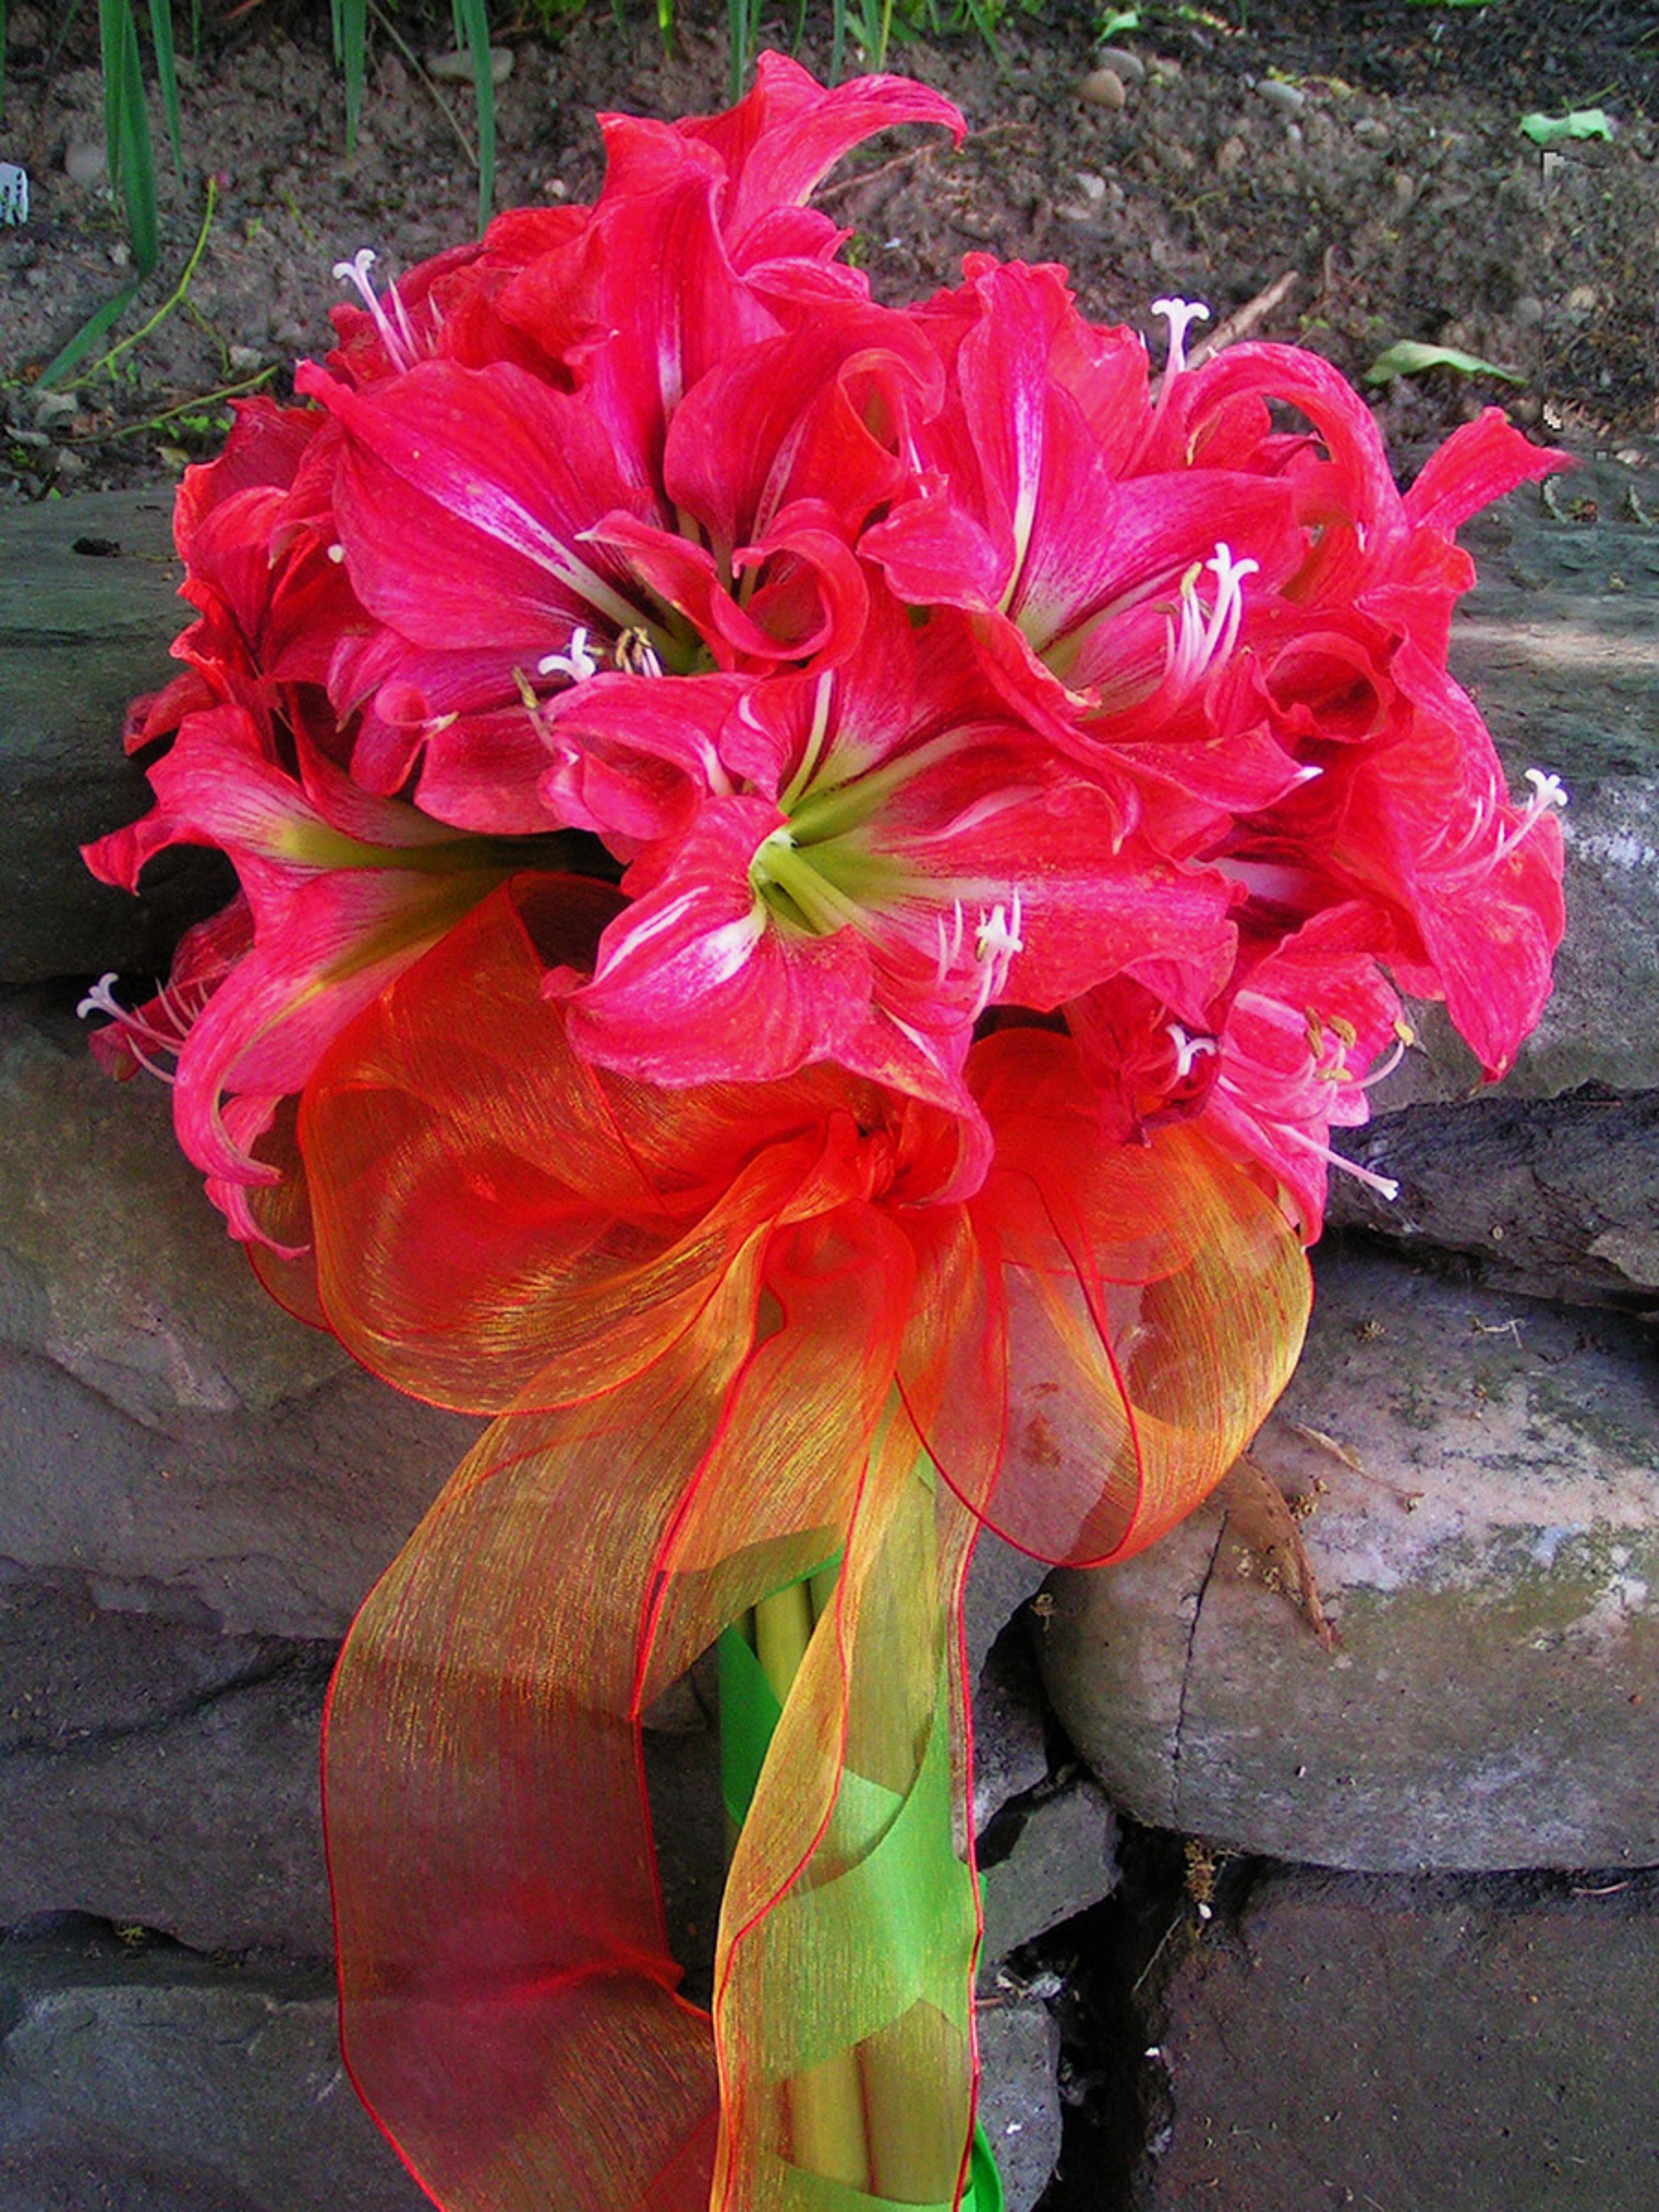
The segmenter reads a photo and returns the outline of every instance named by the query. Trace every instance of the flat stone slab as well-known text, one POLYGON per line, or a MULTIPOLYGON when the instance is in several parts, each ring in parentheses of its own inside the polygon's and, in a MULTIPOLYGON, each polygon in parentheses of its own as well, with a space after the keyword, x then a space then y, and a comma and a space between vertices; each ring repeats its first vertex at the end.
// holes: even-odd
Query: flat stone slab
POLYGON ((1148 2090, 1161 2094, 1160 2148, 1132 2190, 1127 2212, 1319 2212, 1342 2206, 1416 2212, 1649 2212, 1659 2197, 1659 2073, 1653 2065, 1654 2021, 1659 2017, 1659 1875, 1586 1876, 1575 1882, 1334 1878, 1285 1871, 1257 1884, 1236 1921, 1222 1914, 1195 1938, 1170 1943, 1147 1986, 1156 2045, 1145 2064, 1148 2090))
POLYGON ((0 1945, 0 2212, 416 2212, 428 2202, 381 2137, 347 2081, 337 2049, 334 1993, 325 1972, 229 1968, 161 1944, 125 1948, 106 1936, 60 1934, 0 1945))
POLYGON ((1311 1504, 1304 1540, 1340 1644, 1327 1651, 1212 1505, 1148 1553, 1115 1570, 1057 1576, 1038 1647, 1046 1685, 1064 1725, 1115 1801, 1146 1824, 1200 1835, 1229 1849, 1355 1869, 1569 1867, 1659 1862, 1659 1378, 1642 1325, 1462 1287, 1380 1255, 1325 1250, 1318 1257, 1315 1323, 1303 1364, 1256 1452, 1311 1504), (1310 1445, 1290 1420, 1329 1434, 1358 1459, 1363 1474, 1310 1445))
POLYGON ((0 521, 0 838, 8 893, 0 916, 0 984, 112 969, 148 975, 164 971, 171 945, 188 921, 224 902, 223 866, 198 854, 167 854, 147 875, 143 902, 94 880, 79 860, 78 847, 148 811, 148 787, 140 769, 123 756, 120 740, 125 710, 134 695, 159 690, 177 671, 168 647, 194 613, 176 594, 181 574, 171 544, 172 495, 163 485, 143 492, 91 494, 6 511, 0 521))
POLYGON ((1332 1220, 1370 1230, 1410 1245, 1478 1259, 1483 1282, 1557 1300, 1648 1308, 1659 1302, 1659 1091, 1626 1097, 1586 1088, 1554 1100, 1528 1099, 1501 1087, 1492 1093, 1455 1104, 1419 1106, 1382 1116, 1343 1139, 1346 1155, 1400 1185, 1393 1201, 1344 1176, 1334 1176, 1332 1220))
POLYGON ((984 2071, 979 2118, 996 2160, 1008 2212, 1030 2212, 1043 2192, 1060 2155, 1062 2124, 1057 2077, 1060 2038, 1051 2016, 1041 2004, 1013 2002, 981 2008, 975 2022, 984 2071))

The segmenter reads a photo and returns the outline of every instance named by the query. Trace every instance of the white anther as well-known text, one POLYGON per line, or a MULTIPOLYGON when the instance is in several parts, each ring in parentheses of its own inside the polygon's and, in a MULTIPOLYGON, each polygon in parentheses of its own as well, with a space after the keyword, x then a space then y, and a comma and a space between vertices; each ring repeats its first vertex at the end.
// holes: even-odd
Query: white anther
POLYGON ((974 1018, 1004 994, 1012 959, 1024 949, 1022 934, 1023 905, 1018 889, 1012 893, 1009 908, 998 902, 988 915, 982 915, 975 932, 975 958, 981 971, 973 1007, 974 1018))
POLYGON ((1169 337, 1165 371, 1165 385, 1186 368, 1186 337, 1193 323, 1209 320, 1212 312, 1206 304, 1173 297, 1157 300, 1152 303, 1152 313, 1168 321, 1169 337))
POLYGON ((175 1080, 173 1072, 151 1056, 158 1051, 176 1057, 182 1047, 191 1016, 173 994, 164 986, 160 994, 164 1010, 177 1026, 177 1033, 170 1036, 120 1005, 112 994, 118 975, 112 971, 103 975, 77 1005, 76 1014, 80 1019, 100 1014, 108 1017, 120 1030, 125 1046, 140 1066, 161 1080, 170 1085, 175 1080))
POLYGON ((975 957, 981 963, 998 960, 1005 962, 1025 948, 1020 933, 1023 917, 1020 895, 1017 890, 1012 895, 1012 917, 1000 902, 994 907, 988 916, 982 916, 976 931, 975 957))
POLYGON ((100 977, 78 1004, 76 1012, 78 1018, 87 1018, 95 1014, 102 1014, 118 1020, 125 1018, 125 1012, 113 998, 113 988, 118 977, 113 970, 100 977))
POLYGON ((326 557, 330 562, 337 565, 343 564, 345 559, 345 551, 343 544, 335 541, 326 550, 326 557))
POLYGON ((399 369, 406 370, 414 366, 419 352, 412 326, 394 284, 388 289, 386 297, 392 311, 388 314, 386 302, 376 294, 369 272, 379 257, 367 246, 350 259, 335 263, 332 272, 337 282, 348 284, 357 292, 372 319, 387 355, 399 369))
POLYGON ((1179 1022, 1172 1021, 1165 1024, 1165 1032, 1170 1038, 1176 1051, 1176 1077, 1177 1081, 1185 1080, 1191 1073, 1195 1059, 1202 1055, 1215 1055, 1218 1050, 1218 1041, 1209 1036, 1190 1036, 1179 1022))
POLYGON ((1248 556, 1236 560, 1225 543, 1218 543, 1214 555, 1201 566, 1216 579, 1215 599, 1206 618, 1196 589, 1197 567, 1189 572, 1182 582, 1178 633, 1170 626, 1166 679, 1182 692, 1197 682, 1214 663, 1230 656, 1237 642, 1243 611, 1243 579, 1259 571, 1259 563, 1248 556))
POLYGON ((564 675, 574 684, 586 681, 600 672, 600 664, 588 650, 587 642, 589 632, 586 627, 577 626, 571 633, 568 653, 547 655, 538 663, 538 674, 544 677, 564 675))
MULTIPOLYGON (((1499 841, 1483 872, 1486 872, 1510 857, 1541 819, 1556 809, 1565 809, 1569 795, 1558 777, 1534 767, 1525 771, 1525 779, 1534 789, 1517 821, 1499 841)), ((1477 832, 1486 819, 1477 807, 1477 832)))

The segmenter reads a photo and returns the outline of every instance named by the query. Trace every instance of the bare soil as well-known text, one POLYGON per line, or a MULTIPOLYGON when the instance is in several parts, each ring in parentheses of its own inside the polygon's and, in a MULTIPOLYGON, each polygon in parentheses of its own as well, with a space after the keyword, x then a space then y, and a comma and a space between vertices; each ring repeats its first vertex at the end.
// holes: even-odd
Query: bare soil
MULTIPOLYGON (((1646 457, 1659 385, 1654 272, 1659 235, 1659 6, 1639 0, 1502 0, 1462 8, 1403 0, 1212 0, 1209 7, 1150 6, 1103 58, 1092 10, 1011 19, 994 54, 975 35, 896 43, 889 64, 942 88, 964 108, 972 133, 959 154, 933 138, 880 140, 847 165, 825 194, 882 297, 910 298, 954 279, 965 251, 1066 263, 1087 313, 1151 328, 1150 300, 1176 293, 1326 354, 1357 380, 1399 338, 1454 347, 1510 370, 1517 381, 1440 370, 1372 388, 1389 440, 1409 452, 1496 398, 1527 426, 1569 443, 1646 457), (1540 150, 1520 133, 1522 114, 1602 108, 1613 135, 1540 150)), ((227 22, 206 8, 201 53, 183 61, 186 166, 178 177, 161 156, 162 267, 111 337, 144 335, 57 392, 37 385, 51 356, 127 274, 122 222, 101 172, 101 94, 88 3, 64 34, 62 9, 14 0, 0 156, 29 170, 31 218, 0 235, 0 500, 153 481, 217 445, 231 388, 288 392, 294 357, 327 347, 331 264, 372 243, 388 274, 469 234, 477 222, 471 87, 426 73, 446 45, 449 10, 397 9, 403 52, 380 21, 357 147, 345 151, 343 99, 320 0, 261 0, 227 22), (198 261, 179 302, 159 316, 203 231, 210 182, 214 198, 198 261)), ((728 67, 723 38, 690 22, 665 57, 651 23, 618 24, 597 2, 553 27, 494 10, 510 74, 501 86, 498 205, 592 196, 601 176, 595 109, 674 114, 725 104, 728 67)), ((823 73, 828 55, 809 35, 801 58, 823 73)))

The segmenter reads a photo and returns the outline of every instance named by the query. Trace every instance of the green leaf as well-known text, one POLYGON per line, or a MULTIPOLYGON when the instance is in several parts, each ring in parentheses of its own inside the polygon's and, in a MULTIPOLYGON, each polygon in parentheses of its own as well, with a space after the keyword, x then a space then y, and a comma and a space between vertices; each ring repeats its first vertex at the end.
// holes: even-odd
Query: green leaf
POLYGON ((149 14, 159 81, 162 94, 174 173, 181 173, 183 167, 181 124, 172 18, 171 0, 150 0, 149 14))
POLYGON ((458 46, 465 45, 471 58, 478 121, 478 223, 481 233, 489 222, 494 196, 495 161, 495 105, 489 28, 485 0, 453 0, 453 15, 458 46))
POLYGON ((1097 27, 1097 40, 1104 44, 1121 33, 1139 29, 1141 26, 1141 16, 1139 8, 1113 9, 1103 18, 1097 27))
POLYGON ((1537 145, 1547 148, 1568 141, 1611 140, 1614 132, 1606 112, 1599 108, 1570 112, 1559 117, 1551 117, 1537 111, 1522 117, 1519 127, 1522 134, 1537 145))
POLYGON ((1521 373, 1455 349, 1412 341, 1399 341, 1386 349, 1364 373, 1363 381, 1369 385, 1384 385, 1399 377, 1415 375, 1436 368, 1447 368, 1462 375, 1491 377, 1521 386, 1527 380, 1521 373))
POLYGON ((366 70, 368 0, 331 0, 331 15, 334 56, 343 72, 347 124, 346 141, 348 153, 355 149, 363 99, 366 70))

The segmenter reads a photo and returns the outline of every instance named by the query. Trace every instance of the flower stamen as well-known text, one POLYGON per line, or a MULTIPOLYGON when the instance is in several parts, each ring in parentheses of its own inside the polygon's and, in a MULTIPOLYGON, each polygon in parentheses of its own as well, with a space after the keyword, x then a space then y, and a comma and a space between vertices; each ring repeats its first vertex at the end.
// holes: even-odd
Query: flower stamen
POLYGON ((1200 680, 1214 664, 1229 657, 1236 647, 1243 613, 1243 580, 1259 572, 1259 562, 1247 556, 1236 560, 1226 544, 1218 542, 1213 556, 1201 566, 1216 579, 1214 601, 1206 618, 1196 589, 1200 568, 1196 563, 1182 581, 1178 630, 1174 621, 1166 627, 1168 659, 1164 678, 1179 696, 1200 680))
MULTIPOLYGON (((975 933, 975 959, 981 971, 972 1011, 975 1019, 988 1005, 1003 997, 1013 957, 1025 949, 1022 935, 1023 904, 1018 888, 1012 892, 1009 908, 997 902, 988 915, 982 915, 975 933)), ((957 929, 959 933, 963 923, 959 902, 957 908, 957 929)))
POLYGON ((369 273, 378 258, 373 248, 364 246, 352 258, 335 263, 331 272, 336 281, 348 285, 357 292, 372 319, 387 356, 400 371, 414 367, 420 352, 415 332, 395 284, 387 287, 384 301, 376 293, 369 273))
POLYGON ((166 984, 160 985, 154 1005, 159 1007, 169 1027, 162 1028, 142 1013, 125 1007, 113 996, 118 976, 113 970, 102 975, 76 1006, 77 1018, 106 1016, 120 1032, 122 1042, 137 1064, 158 1079, 170 1085, 175 1081, 175 1070, 161 1064, 154 1055, 160 1054, 176 1060, 185 1044, 190 1029, 210 992, 199 992, 200 1004, 191 1006, 184 994, 166 984))
MULTIPOLYGON (((543 677, 564 675, 574 684, 586 681, 599 673, 601 664, 588 649, 589 630, 584 626, 578 626, 571 632, 568 653, 547 655, 538 662, 537 673, 543 677)), ((654 672, 660 673, 659 666, 654 672)))
POLYGON ((1171 380, 1186 370, 1186 341, 1188 331, 1194 322, 1210 320, 1212 311, 1206 303, 1170 297, 1156 300, 1152 303, 1152 313, 1169 324, 1169 337, 1163 389, 1166 392, 1171 380))
POLYGON ((1219 1048, 1218 1042, 1214 1037, 1204 1035, 1189 1035, 1180 1022, 1172 1021, 1165 1024, 1165 1032, 1171 1040, 1176 1054, 1176 1080, 1185 1081, 1191 1074, 1195 1060, 1201 1056, 1217 1054, 1219 1048))

